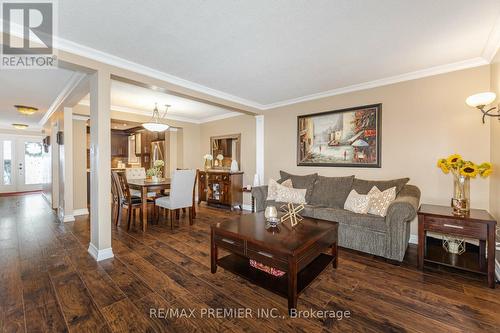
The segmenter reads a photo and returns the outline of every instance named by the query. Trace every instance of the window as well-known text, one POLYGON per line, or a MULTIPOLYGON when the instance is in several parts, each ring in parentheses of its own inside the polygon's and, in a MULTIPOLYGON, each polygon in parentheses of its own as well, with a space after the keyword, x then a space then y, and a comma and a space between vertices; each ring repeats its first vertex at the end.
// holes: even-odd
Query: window
POLYGON ((4 141, 3 142, 3 185, 11 185, 12 183, 12 141, 6 141, 8 140, 4 141))

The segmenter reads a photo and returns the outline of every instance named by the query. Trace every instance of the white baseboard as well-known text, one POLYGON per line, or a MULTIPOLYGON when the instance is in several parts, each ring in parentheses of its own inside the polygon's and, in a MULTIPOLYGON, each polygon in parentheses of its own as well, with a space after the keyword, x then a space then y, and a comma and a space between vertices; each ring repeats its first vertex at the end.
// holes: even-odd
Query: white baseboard
POLYGON ((412 244, 418 244, 418 235, 410 234, 409 243, 412 244))
POLYGON ((74 215, 64 215, 62 222, 74 222, 75 220, 75 219, 74 215))
POLYGON ((89 213, 88 208, 84 208, 80 209, 75 209, 73 212, 73 216, 75 216, 88 215, 89 213))
POLYGON ((250 211, 252 210, 252 206, 248 204, 243 204, 242 206, 243 210, 250 211))
POLYGON ((100 261, 115 257, 114 256, 114 255, 111 247, 105 249, 99 250, 91 243, 89 243, 88 253, 97 261, 100 261))

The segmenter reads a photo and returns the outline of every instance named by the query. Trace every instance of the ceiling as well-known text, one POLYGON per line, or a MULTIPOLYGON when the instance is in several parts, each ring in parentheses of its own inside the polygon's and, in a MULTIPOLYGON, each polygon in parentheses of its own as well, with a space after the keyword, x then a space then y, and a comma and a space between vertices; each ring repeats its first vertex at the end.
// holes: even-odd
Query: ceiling
MULTIPOLYGON (((111 110, 138 114, 151 115, 156 103, 162 116, 165 110, 165 105, 171 105, 167 113, 167 119, 196 123, 201 123, 230 117, 240 115, 240 113, 233 112, 222 108, 180 97, 126 83, 119 81, 111 80, 111 110)), ((80 101, 80 105, 89 105, 89 94, 80 101)))
POLYGON ((29 70, 0 70, 0 128, 12 128, 11 123, 19 123, 28 124, 30 129, 40 129, 41 127, 39 123, 43 116, 70 80, 73 74, 72 71, 61 69, 39 70, 31 69, 29 70), (39 109, 36 113, 30 116, 23 115, 17 112, 13 105, 17 104, 35 107, 39 109))
POLYGON ((59 2, 59 34, 62 38, 148 67, 194 85, 201 90, 212 90, 262 108, 370 82, 442 66, 456 69, 458 61, 462 67, 488 63, 482 58, 486 48, 492 50, 491 43, 499 27, 500 0, 419 0, 318 0, 314 1, 266 0, 242 1, 226 0, 210 1, 202 0, 137 2, 133 0, 90 1, 67 0, 59 2))

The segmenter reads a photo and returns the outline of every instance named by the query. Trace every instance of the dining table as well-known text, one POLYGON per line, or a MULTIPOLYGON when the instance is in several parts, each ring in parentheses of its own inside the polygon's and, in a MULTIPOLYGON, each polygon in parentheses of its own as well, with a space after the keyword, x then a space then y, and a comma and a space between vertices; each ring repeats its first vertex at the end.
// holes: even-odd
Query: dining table
POLYGON ((132 179, 128 180, 129 188, 134 189, 140 191, 141 195, 142 205, 142 229, 144 233, 146 230, 148 218, 147 210, 148 198, 148 193, 153 192, 161 192, 165 190, 170 189, 171 182, 171 178, 163 178, 155 181, 148 179, 132 179))

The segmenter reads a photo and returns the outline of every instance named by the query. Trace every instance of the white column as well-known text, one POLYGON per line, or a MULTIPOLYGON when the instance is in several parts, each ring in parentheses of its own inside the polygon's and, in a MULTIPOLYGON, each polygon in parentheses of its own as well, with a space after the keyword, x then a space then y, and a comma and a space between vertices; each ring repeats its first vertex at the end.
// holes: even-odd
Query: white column
POLYGON ((64 186, 63 205, 63 222, 70 222, 75 220, 73 213, 74 208, 73 201, 73 119, 72 121, 73 112, 72 108, 64 107, 63 112, 63 128, 64 126, 63 134, 63 154, 59 157, 63 159, 63 182, 64 186))
POLYGON ((258 176, 259 180, 259 185, 264 185, 264 143, 265 145, 264 138, 264 115, 259 115, 255 116, 256 122, 256 172, 258 176))
POLYGON ((91 237, 88 252, 98 261, 113 257, 111 245, 111 144, 110 134, 111 132, 110 117, 110 73, 100 70, 90 76, 90 164, 91 174, 90 178, 91 208, 91 219, 90 227, 91 237))

